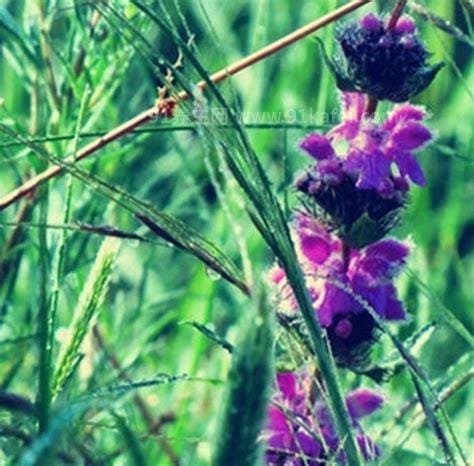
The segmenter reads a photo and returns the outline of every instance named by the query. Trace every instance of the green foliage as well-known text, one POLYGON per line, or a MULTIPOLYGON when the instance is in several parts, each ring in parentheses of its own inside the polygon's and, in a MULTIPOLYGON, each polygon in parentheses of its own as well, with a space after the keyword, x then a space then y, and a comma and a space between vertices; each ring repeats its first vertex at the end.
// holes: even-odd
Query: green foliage
MULTIPOLYGON (((194 466, 209 465, 216 450, 245 447, 240 457, 254 461, 257 422, 263 420, 264 390, 254 399, 235 375, 239 355, 248 355, 241 367, 256 375, 254 383, 268 385, 257 368, 270 360, 250 359, 250 346, 232 354, 233 366, 229 373, 229 353, 242 345, 245 338, 254 345, 260 327, 243 331, 257 314, 246 294, 259 286, 275 256, 289 271, 303 309, 307 298, 287 232, 288 213, 297 201, 290 183, 307 161, 296 148, 303 134, 331 127, 338 119, 338 95, 313 39, 302 41, 206 92, 199 92, 194 84, 231 62, 322 15, 343 2, 172 0, 142 2, 162 21, 161 26, 131 2, 84 2, 3 0, 0 9, 0 197, 53 163, 63 166, 69 181, 61 177, 0 213, 0 460, 9 466, 41 464, 141 464, 194 466), (93 139, 154 104, 157 86, 164 86, 173 95, 184 89, 193 93, 193 100, 179 104, 175 120, 153 121, 99 151, 88 162, 63 162, 93 139), (104 236, 122 236, 112 283, 94 265, 104 236), (239 416, 229 408, 231 396, 248 397, 250 402, 239 402, 239 416), (84 337, 95 321, 103 339, 84 337), (182 50, 182 67, 172 68, 182 50), (221 395, 228 409, 218 412, 221 395), (216 434, 215 426, 234 421, 216 434)), ((364 428, 381 444, 385 465, 433 465, 443 460, 443 441, 461 464, 460 448, 467 453, 471 435, 472 372, 470 365, 474 264, 472 193, 473 162, 472 115, 472 19, 467 1, 441 2, 408 2, 435 61, 447 63, 430 88, 416 99, 428 108, 438 140, 420 155, 429 184, 415 191, 396 235, 414 239, 409 273, 402 276, 398 286, 412 318, 405 326, 387 328, 388 333, 374 349, 372 373, 338 375, 332 379, 346 390, 378 381, 388 398, 385 408, 364 428)), ((307 305, 307 316, 314 333, 312 343, 306 331, 294 336, 279 325, 268 344, 257 347, 265 354, 285 339, 290 364, 325 353, 307 305)), ((318 33, 329 53, 332 25, 318 33)), ((379 2, 379 9, 387 13, 395 2, 379 2)), ((382 103, 377 113, 380 119, 388 107, 382 103)), ((370 3, 360 14, 376 7, 370 3)))
POLYGON ((52 392, 53 397, 60 393, 75 368, 80 358, 80 351, 81 345, 86 335, 90 332, 107 292, 116 257, 120 244, 120 240, 113 238, 106 238, 98 252, 96 260, 82 291, 76 308, 73 313, 73 319, 71 325, 71 335, 68 341, 62 349, 58 359, 58 364, 53 383, 52 392))
POLYGON ((240 337, 233 353, 232 364, 229 374, 224 397, 224 408, 221 413, 216 432, 215 450, 212 462, 213 466, 256 466, 261 464, 262 445, 260 441, 261 430, 264 426, 268 401, 272 370, 272 354, 273 340, 272 321, 266 298, 262 295, 255 304, 256 310, 251 309, 244 317, 239 329, 240 337))

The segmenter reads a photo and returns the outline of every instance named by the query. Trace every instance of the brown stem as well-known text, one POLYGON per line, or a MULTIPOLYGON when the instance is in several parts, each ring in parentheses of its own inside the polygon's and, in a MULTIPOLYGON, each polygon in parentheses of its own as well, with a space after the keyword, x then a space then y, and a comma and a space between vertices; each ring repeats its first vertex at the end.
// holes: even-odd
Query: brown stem
POLYGON ((402 14, 405 7, 407 3, 407 0, 399 0, 393 10, 389 19, 387 27, 388 30, 392 30, 396 25, 402 14))
POLYGON ((378 104, 378 99, 375 97, 369 94, 367 104, 365 111, 365 116, 368 118, 373 118, 375 115, 378 104))
MULTIPOLYGON (((79 76, 83 70, 86 57, 86 48, 84 44, 82 44, 78 55, 73 68, 75 76, 79 76)), ((98 24, 101 17, 99 10, 94 10, 90 21, 89 30, 89 39, 92 39, 96 30, 98 24)))
MULTIPOLYGON (((260 61, 274 54, 325 26, 370 2, 372 0, 355 0, 347 4, 293 32, 252 54, 213 74, 210 78, 212 82, 217 84, 260 61)), ((181 91, 176 97, 162 101, 112 130, 105 135, 86 146, 76 154, 75 160, 71 157, 67 157, 63 162, 70 163, 87 158, 103 147, 129 133, 138 127, 157 118, 171 117, 175 106, 178 102, 190 99, 192 96, 185 91, 181 91)), ((43 183, 63 172, 63 168, 59 166, 53 166, 32 178, 16 189, 0 199, 0 210, 4 209, 43 183)), ((206 81, 201 81, 196 85, 203 91, 206 87, 206 81)))

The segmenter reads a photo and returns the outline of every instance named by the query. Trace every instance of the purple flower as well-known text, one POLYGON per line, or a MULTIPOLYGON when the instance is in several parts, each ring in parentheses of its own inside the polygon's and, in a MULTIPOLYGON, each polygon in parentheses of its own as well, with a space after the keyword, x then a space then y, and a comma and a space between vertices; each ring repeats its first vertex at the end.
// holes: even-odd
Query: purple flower
MULTIPOLYGON (((315 311, 322 326, 326 328, 336 356, 340 355, 344 357, 359 347, 375 339, 376 324, 368 309, 374 310, 382 320, 402 320, 407 318, 404 308, 398 297, 393 281, 405 264, 410 250, 407 244, 391 238, 381 240, 361 249, 346 247, 344 242, 314 218, 301 213, 296 218, 293 232, 299 261, 306 278, 306 284, 312 298, 315 311)), ((279 311, 288 315, 295 315, 299 308, 282 269, 274 267, 269 274, 279 311)))
POLYGON ((442 67, 442 62, 432 66, 426 64, 429 54, 417 34, 415 22, 408 16, 404 16, 397 21, 395 27, 389 29, 379 16, 368 14, 358 22, 351 22, 338 29, 337 38, 340 46, 340 50, 333 60, 328 58, 323 46, 323 54, 326 60, 339 88, 344 91, 354 91, 361 92, 371 95, 380 100, 389 100, 393 102, 405 102, 428 87, 442 67))
MULTIPOLYGON (((266 462, 269 466, 283 465, 288 466, 301 466, 305 465, 314 466, 327 464, 327 459, 336 456, 344 463, 344 455, 340 448, 338 436, 329 411, 324 399, 314 398, 315 392, 311 378, 307 372, 279 372, 277 376, 276 390, 272 398, 268 414, 267 426, 263 436, 267 441, 266 462)), ((367 389, 359 389, 348 394, 346 398, 347 407, 351 418, 359 447, 366 460, 373 460, 380 456, 380 450, 368 436, 364 434, 359 421, 363 417, 371 414, 381 407, 384 400, 379 394, 367 389)))
POLYGON ((364 109, 366 105, 366 97, 358 93, 344 93, 343 98, 343 122, 325 135, 312 133, 301 142, 301 148, 316 160, 316 182, 331 185, 339 183, 347 175, 355 181, 356 187, 362 190, 374 190, 384 197, 391 197, 398 191, 405 192, 408 188, 408 181, 421 185, 425 185, 425 179, 421 168, 413 153, 428 143, 432 138, 432 134, 422 122, 426 115, 424 109, 408 104, 403 104, 395 107, 383 124, 376 124, 372 120, 364 118, 364 109))
POLYGON ((365 312, 364 305, 360 300, 364 301, 376 311, 383 319, 394 320, 406 318, 403 308, 396 297, 396 291, 393 280, 405 264, 409 253, 409 246, 394 239, 382 240, 360 250, 352 249, 343 253, 343 240, 329 233, 316 219, 300 214, 296 222, 296 242, 301 263, 308 279, 310 288, 315 290, 315 307, 323 326, 328 327, 332 325, 338 315, 354 314, 365 312))

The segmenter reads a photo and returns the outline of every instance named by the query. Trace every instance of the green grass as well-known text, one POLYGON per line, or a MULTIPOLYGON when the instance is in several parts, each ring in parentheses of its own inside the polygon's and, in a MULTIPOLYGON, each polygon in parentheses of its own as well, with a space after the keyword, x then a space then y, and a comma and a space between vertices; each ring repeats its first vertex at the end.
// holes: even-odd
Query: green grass
MULTIPOLYGON (((296 146, 309 127, 327 127, 337 114, 338 96, 314 39, 306 38, 220 85, 180 106, 176 120, 152 122, 103 149, 84 163, 63 165, 68 175, 54 179, 31 196, 0 212, 0 394, 20 394, 22 402, 0 397, 0 465, 49 464, 177 465, 206 465, 229 445, 215 430, 231 421, 221 403, 233 396, 227 380, 233 357, 229 350, 242 344, 242 323, 259 307, 245 295, 262 282, 276 255, 291 268, 283 215, 297 202, 290 182, 306 162, 296 146), (122 237, 114 266, 99 253, 110 234, 122 237), (208 108, 219 108, 220 126, 190 121, 181 114, 203 114, 208 108), (231 115, 243 111, 244 124, 233 121, 231 115)), ((174 83, 166 82, 166 69, 179 57, 175 39, 129 1, 103 2, 97 10, 82 1, 0 1, 0 197, 55 161, 76 153, 79 147, 154 104, 157 86, 191 90, 198 80, 342 4, 338 1, 318 2, 183 0, 144 3, 182 38, 183 67, 176 70, 174 83)), ((391 326, 373 353, 399 369, 381 388, 389 402, 366 428, 385 450, 381 464, 392 466, 444 464, 443 450, 434 433, 438 428, 460 460, 451 432, 466 455, 472 440, 469 350, 472 345, 474 250, 473 64, 470 45, 414 13, 435 60, 448 64, 429 89, 415 100, 427 106, 438 140, 420 155, 429 184, 424 189, 415 188, 404 221, 394 234, 402 238, 410 235, 415 245, 407 273, 397 283, 412 318, 406 326, 391 326), (431 387, 415 379, 423 404, 419 403, 407 363, 394 349, 393 342, 410 350, 415 373, 430 380, 431 387), (430 323, 435 328, 415 345, 410 338, 430 323), (444 399, 444 415, 436 416, 436 397, 444 399)), ((419 1, 430 13, 451 22, 468 37, 472 28, 461 2, 419 1)), ((375 386, 368 378, 337 371, 345 391, 360 384, 375 386)), ((316 34, 329 46, 333 25, 316 34)), ((301 283, 298 270, 291 271, 296 284, 301 283)), ((381 116, 389 107, 383 103, 378 111, 381 116)), ((379 2, 388 11, 393 2, 379 2)), ((325 358, 316 341, 316 353, 325 358)))

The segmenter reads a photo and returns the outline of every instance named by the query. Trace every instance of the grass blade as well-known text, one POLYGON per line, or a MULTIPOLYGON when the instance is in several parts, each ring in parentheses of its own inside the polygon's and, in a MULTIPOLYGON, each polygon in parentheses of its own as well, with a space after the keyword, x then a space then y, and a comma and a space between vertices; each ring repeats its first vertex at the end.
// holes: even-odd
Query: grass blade
POLYGON ((62 353, 54 379, 52 391, 53 397, 60 393, 76 365, 81 345, 99 311, 107 291, 116 256, 121 242, 115 238, 107 238, 103 243, 98 253, 97 258, 82 292, 77 306, 74 312, 74 316, 72 326, 72 335, 69 342, 62 353))
POLYGON ((136 466, 146 466, 147 462, 144 454, 141 448, 140 443, 133 430, 129 428, 125 419, 121 416, 117 414, 114 414, 115 421, 118 429, 121 434, 124 441, 126 447, 129 452, 132 463, 136 466))
POLYGON ((258 312, 246 317, 245 321, 242 325, 241 337, 234 350, 232 363, 227 382, 224 403, 224 407, 217 431, 217 439, 212 464, 214 466, 257 466, 260 462, 262 450, 258 440, 266 418, 266 412, 268 401, 268 393, 272 370, 272 332, 270 314, 263 294, 257 302, 258 312))
POLYGON ((218 247, 180 220, 155 208, 154 206, 142 201, 131 194, 102 180, 96 176, 79 167, 64 161, 50 154, 43 148, 30 142, 25 138, 4 125, 0 124, 0 130, 13 139, 21 141, 42 158, 50 161, 75 177, 91 188, 104 195, 111 200, 132 213, 153 232, 170 243, 196 256, 209 267, 231 283, 235 285, 245 294, 249 294, 249 287, 244 281, 241 272, 231 260, 218 247))
POLYGON ((411 279, 413 279, 419 289, 431 302, 440 312, 438 313, 439 319, 443 321, 462 337, 468 344, 472 348, 474 348, 474 337, 472 334, 456 316, 449 308, 442 303, 438 297, 431 292, 428 288, 416 275, 412 270, 408 270, 408 273, 411 279))

